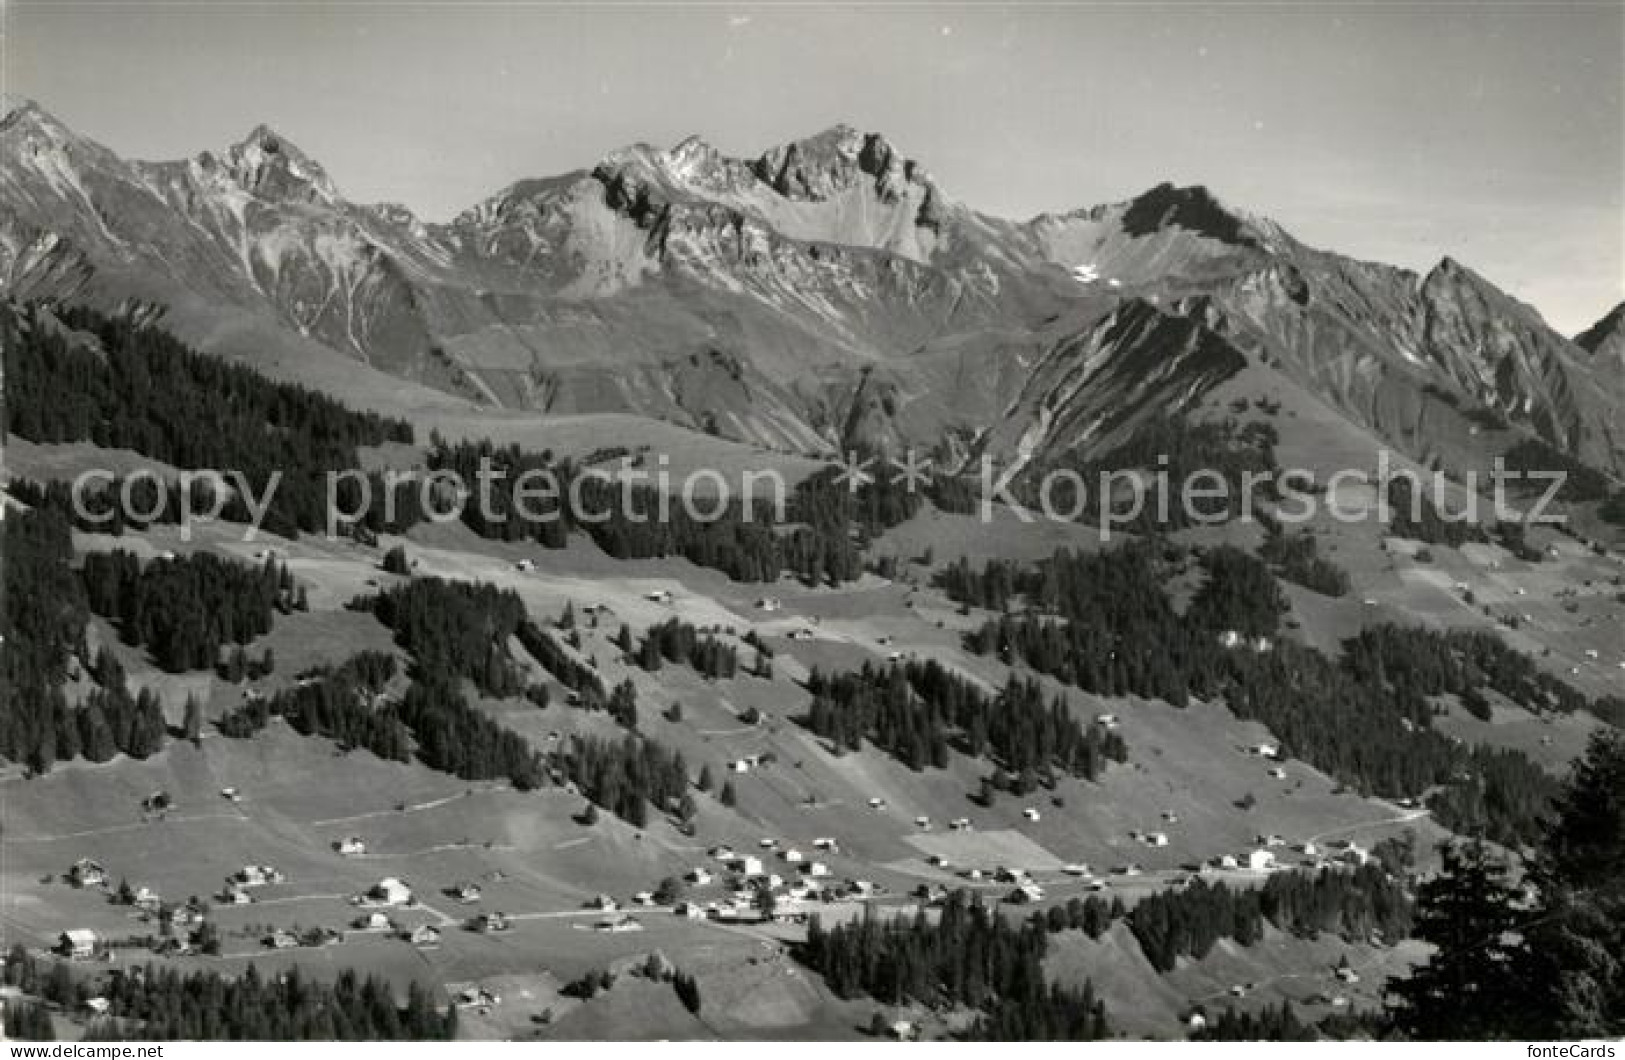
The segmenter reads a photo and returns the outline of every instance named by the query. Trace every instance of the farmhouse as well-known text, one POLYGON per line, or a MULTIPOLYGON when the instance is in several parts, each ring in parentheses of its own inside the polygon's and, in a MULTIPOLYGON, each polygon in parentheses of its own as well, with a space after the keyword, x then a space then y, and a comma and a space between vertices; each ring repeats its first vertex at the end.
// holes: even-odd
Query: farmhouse
POLYGON ((473 919, 473 929, 480 932, 497 932, 509 930, 511 923, 506 914, 499 911, 483 913, 473 919))
POLYGON ((253 900, 252 896, 245 890, 240 887, 228 884, 218 896, 221 903, 229 905, 249 905, 253 900))
POLYGON ((396 877, 389 877, 381 880, 367 892, 366 898, 373 902, 392 906, 409 904, 413 898, 412 892, 405 882, 396 877))
POLYGON ((594 908, 602 912, 614 912, 619 909, 618 902, 607 894, 598 894, 594 898, 588 905, 589 908, 594 908))
POLYGON ((99 940, 95 932, 88 929, 72 929, 61 933, 56 949, 61 955, 74 959, 87 959, 95 955, 99 940))
POLYGON ((1043 899, 1043 891, 1038 885, 1028 882, 1018 886, 1009 893, 1006 900, 1012 904, 1026 904, 1043 899))
POLYGON ((345 856, 353 856, 364 855, 367 851, 367 845, 361 838, 352 836, 334 842, 333 847, 336 852, 345 856))
POLYGON ((789 848, 782 852, 781 856, 784 861, 791 864, 798 864, 805 860, 805 856, 799 849, 793 848, 789 848))
POLYGON ((1148 834, 1145 838, 1146 844, 1153 847, 1165 847, 1169 845, 1169 838, 1165 833, 1158 832, 1148 834))
POLYGON ((414 929, 409 936, 409 941, 415 946, 427 948, 438 946, 442 937, 438 928, 433 925, 425 924, 414 929))
POLYGON ((459 1007, 468 1008, 484 1008, 501 1003, 501 996, 486 988, 469 987, 463 990, 458 994, 457 1003, 459 1007))
POLYGON ((298 940, 291 932, 283 930, 276 930, 262 939, 262 943, 270 949, 289 949, 298 947, 298 940))
POLYGON ((709 884, 713 879, 712 874, 703 867, 695 867, 687 873, 686 878, 689 883, 699 886, 709 884))
POLYGON ((204 913, 202 909, 190 903, 178 906, 171 910, 169 915, 172 927, 179 929, 189 928, 200 923, 204 920, 204 913))
POLYGON ((286 878, 282 872, 270 865, 245 865, 231 877, 231 882, 241 887, 254 887, 284 883, 286 878))
POLYGON ((98 996, 87 999, 84 1003, 86 1011, 95 1017, 105 1015, 111 1010, 111 1004, 107 998, 98 996))
POLYGON ((1040 811, 1034 807, 1028 807, 1023 809, 1023 815, 1027 820, 1036 822, 1041 819, 1040 811))
POLYGON ((805 863, 801 867, 801 871, 806 875, 810 877, 819 878, 830 875, 828 866, 821 862, 814 861, 805 863))
POLYGON ((102 866, 94 860, 87 858, 82 858, 74 863, 69 872, 69 880, 76 887, 100 886, 106 883, 106 873, 102 866))
POLYGON ((381 912, 375 911, 357 918, 352 925, 359 930, 389 930, 392 926, 388 916, 381 912))
POLYGON ((482 890, 476 883, 464 881, 456 884, 452 889, 452 897, 463 904, 479 902, 482 897, 482 890))
POLYGON ((1276 868, 1276 858, 1272 851, 1265 849, 1253 850, 1248 856, 1248 868, 1253 871, 1268 871, 1276 868))
POLYGON ((735 871, 748 876, 762 874, 763 866, 761 859, 757 857, 747 855, 736 857, 732 860, 732 866, 735 871))

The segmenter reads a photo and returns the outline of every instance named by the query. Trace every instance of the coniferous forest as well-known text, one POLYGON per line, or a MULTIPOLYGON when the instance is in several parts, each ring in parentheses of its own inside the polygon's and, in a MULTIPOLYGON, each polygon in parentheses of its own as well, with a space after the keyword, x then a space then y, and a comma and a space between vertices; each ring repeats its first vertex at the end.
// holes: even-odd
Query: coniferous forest
POLYGON ((734 678, 738 670, 738 650, 712 633, 702 632, 692 625, 674 617, 647 630, 637 652, 638 664, 648 671, 658 670, 663 662, 685 663, 709 680, 734 678))
MULTIPOLYGON (((103 974, 94 990, 109 1003, 109 1014, 89 1024, 86 1041, 293 1041, 450 1040, 457 1030, 456 1009, 438 1007, 430 993, 414 981, 402 1006, 388 981, 342 969, 330 983, 310 977, 293 968, 282 974, 264 974, 251 963, 243 973, 229 978, 208 970, 185 973, 155 964, 103 974)), ((72 1011, 79 1009, 91 994, 92 984, 71 974, 63 962, 43 960, 17 945, 8 953, 2 977, 5 985, 72 1011)), ((7 1030, 15 1037, 18 1029, 8 1021, 7 1030)))
POLYGON ((157 667, 171 673, 215 668, 223 645, 242 645, 269 632, 277 610, 293 611, 298 597, 288 570, 270 556, 258 568, 205 552, 142 561, 131 552, 119 550, 110 553, 92 552, 85 555, 81 574, 90 611, 114 621, 126 643, 147 647, 157 667))
POLYGON ((1617 707, 1609 701, 1593 701, 1546 674, 1492 635, 1376 627, 1351 640, 1338 661, 1279 633, 1287 605, 1263 561, 1231 547, 1215 548, 1194 557, 1175 546, 1147 539, 1097 554, 1061 553, 1031 568, 992 562, 978 571, 961 562, 946 569, 941 581, 947 593, 961 602, 1003 611, 966 638, 970 649, 1028 665, 1093 693, 1144 695, 1182 706, 1192 698, 1221 698, 1240 717, 1261 721, 1282 740, 1285 750, 1363 792, 1409 798, 1436 787, 1429 804, 1446 825, 1518 844, 1537 834, 1556 783, 1521 753, 1462 748, 1432 730, 1433 695, 1492 689, 1537 712, 1588 709, 1606 717, 1617 707), (1194 559, 1203 579, 1181 615, 1163 586, 1194 559))
POLYGON ((73 557, 70 528, 61 513, 49 509, 13 512, 0 527, 4 607, 0 614, 5 648, 0 658, 0 757, 25 764, 35 772, 47 772, 54 762, 83 757, 94 762, 106 762, 119 753, 142 759, 161 749, 167 735, 162 705, 148 689, 132 696, 123 669, 106 649, 99 650, 87 667, 79 661, 89 657, 85 628, 91 613, 84 582, 71 566, 73 557), (86 680, 89 686, 80 702, 70 703, 65 689, 70 677, 86 680))
POLYGON ((1042 966, 1049 931, 1042 916, 1014 925, 964 891, 950 894, 934 919, 924 914, 892 918, 870 915, 826 928, 816 916, 810 924, 805 944, 796 951, 799 959, 823 975, 831 990, 843 999, 866 995, 888 1004, 915 1002, 932 1007, 962 1005, 981 1012, 967 1038, 990 1040, 1096 1040, 1110 1032, 1104 1005, 1095 997, 1090 983, 1077 991, 1047 982, 1042 966))
POLYGON ((1218 940, 1227 938, 1247 947, 1261 941, 1266 922, 1285 932, 1312 938, 1319 933, 1334 934, 1354 943, 1376 937, 1393 942, 1405 937, 1411 926, 1412 906, 1406 883, 1375 862, 1353 868, 1333 866, 1317 871, 1296 870, 1271 874, 1260 887, 1236 887, 1197 878, 1181 889, 1156 892, 1138 902, 1127 919, 1148 960, 1160 971, 1173 970, 1179 957, 1202 958, 1218 940))
POLYGON ((857 750, 867 738, 913 769, 945 768, 951 747, 973 757, 992 759, 1007 778, 1003 785, 1021 795, 1042 784, 1051 785, 1057 773, 1094 780, 1110 761, 1124 761, 1127 752, 1120 735, 1100 725, 1080 723, 1062 697, 1046 698, 1036 681, 1013 679, 996 695, 989 695, 973 682, 932 660, 880 666, 868 663, 859 671, 827 676, 814 670, 807 685, 814 697, 804 721, 810 730, 848 750, 857 750))
MULTIPOLYGON (((325 473, 357 467, 357 447, 413 440, 407 423, 351 410, 328 397, 299 386, 276 383, 251 370, 193 350, 163 329, 77 307, 52 308, 62 327, 44 325, 38 306, 23 306, 23 322, 4 349, 6 430, 35 443, 88 441, 102 447, 127 449, 180 468, 240 472, 256 498, 280 474, 263 529, 289 537, 326 527, 325 473), (93 349, 62 328, 93 337, 93 349)), ((250 521, 242 497, 232 496, 222 515, 230 521, 250 521)))

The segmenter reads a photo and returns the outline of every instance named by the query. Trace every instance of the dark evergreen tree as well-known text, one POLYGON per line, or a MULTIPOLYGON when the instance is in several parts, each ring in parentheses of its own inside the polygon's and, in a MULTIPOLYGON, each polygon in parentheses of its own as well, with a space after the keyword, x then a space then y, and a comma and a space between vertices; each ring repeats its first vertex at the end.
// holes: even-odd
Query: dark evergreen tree
POLYGON ((1479 840, 1445 844, 1441 848, 1442 865, 1438 875, 1419 886, 1413 935, 1437 949, 1428 962, 1413 968, 1408 978, 1391 981, 1388 990, 1395 1004, 1394 1019, 1401 1032, 1416 1040, 1493 1040, 1521 1038, 1518 1000, 1527 988, 1519 981, 1514 934, 1520 919, 1515 910, 1515 893, 1508 879, 1507 867, 1479 840))

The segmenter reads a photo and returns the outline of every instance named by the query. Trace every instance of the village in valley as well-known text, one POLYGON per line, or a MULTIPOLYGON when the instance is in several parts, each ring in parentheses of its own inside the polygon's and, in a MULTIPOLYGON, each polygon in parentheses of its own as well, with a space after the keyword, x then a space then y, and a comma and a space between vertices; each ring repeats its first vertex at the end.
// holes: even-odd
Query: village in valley
POLYGON ((0 3, 0 382, 0 1037, 72 1044, 196 1041, 1216 1042, 1587 1041, 1625 1035, 1625 432, 1625 314, 1606 237, 1618 231, 1622 7, 1219 5, 1207 12, 1106 5, 653 6, 625 12, 560 5, 0 3))

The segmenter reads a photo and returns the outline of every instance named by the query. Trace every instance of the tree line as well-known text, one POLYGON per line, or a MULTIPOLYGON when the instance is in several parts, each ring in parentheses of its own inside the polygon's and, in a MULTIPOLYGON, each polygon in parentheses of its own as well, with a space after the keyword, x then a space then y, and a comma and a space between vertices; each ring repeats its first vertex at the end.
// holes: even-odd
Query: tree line
POLYGON ((1095 554, 1063 552, 1031 568, 992 564, 978 571, 962 563, 949 567, 942 580, 947 591, 966 603, 997 603, 1006 609, 1025 599, 1029 610, 993 617, 965 638, 970 650, 1023 664, 1089 691, 1108 696, 1140 695, 1183 706, 1193 698, 1222 700, 1239 717, 1264 723, 1291 753, 1360 791, 1394 797, 1415 796, 1435 786, 1446 789, 1430 801, 1445 823, 1516 843, 1534 834, 1552 782, 1525 756, 1511 751, 1493 757, 1459 747, 1431 728, 1434 711, 1426 696, 1454 687, 1506 688, 1535 707, 1578 703, 1509 649, 1491 647, 1491 640, 1416 629, 1377 631, 1354 641, 1340 662, 1277 632, 1287 605, 1263 561, 1233 548, 1208 549, 1198 557, 1203 581, 1181 615, 1162 586, 1187 570, 1189 555, 1177 546, 1149 538, 1095 554))
POLYGON ((946 768, 951 747, 973 757, 992 759, 1006 779, 1000 785, 1021 794, 1054 783, 1057 773, 1095 780, 1109 761, 1124 761, 1127 751, 1119 734, 1097 724, 1081 725, 1063 697, 1046 697, 1036 681, 1012 678, 1000 692, 990 695, 965 677, 930 659, 882 666, 867 662, 860 670, 831 675, 814 670, 807 683, 813 699, 802 721, 810 730, 847 750, 858 750, 866 738, 913 769, 946 768))
POLYGON ((330 983, 312 979, 293 965, 273 976, 263 976, 252 963, 242 974, 229 977, 210 971, 185 972, 158 965, 109 971, 89 979, 73 975, 66 962, 38 957, 18 945, 11 948, 2 974, 6 986, 72 1011, 93 995, 109 1001, 109 1014, 90 1023, 84 1041, 290 1041, 451 1040, 458 1025, 455 1007, 437 1005, 431 992, 413 980, 401 1005, 389 981, 344 968, 330 983))
POLYGON ((1050 510, 1078 513, 1077 520, 1094 526, 1110 524, 1135 535, 1165 533, 1209 522, 1237 519, 1255 509, 1254 498, 1275 499, 1277 429, 1265 420, 1242 423, 1232 419, 1194 422, 1178 415, 1155 419, 1135 431, 1126 441, 1100 456, 1086 459, 1074 454, 1037 464, 1020 476, 1013 492, 1023 504, 1044 508, 1043 484, 1048 481, 1050 510), (1104 495, 1099 486, 1105 476, 1122 483, 1130 472, 1143 474, 1137 508, 1125 505, 1120 494, 1104 495), (1198 499, 1194 493, 1188 506, 1177 493, 1180 484, 1199 481, 1214 486, 1215 496, 1198 499), (1166 502, 1161 502, 1149 476, 1157 476, 1170 485, 1166 502))
POLYGON ((1326 596, 1339 597, 1347 595, 1351 588, 1351 583, 1345 571, 1319 555, 1316 538, 1307 533, 1288 533, 1277 531, 1267 535, 1259 550, 1259 556, 1283 579, 1326 596))
POLYGON ((1390 532, 1397 536, 1440 545, 1459 548, 1464 543, 1487 541, 1487 535, 1479 525, 1462 516, 1448 516, 1440 511, 1431 498, 1408 477, 1401 475, 1390 479, 1386 486, 1387 498, 1392 513, 1389 524, 1390 532))
POLYGON ((146 647, 157 667, 171 673, 215 668, 220 661, 220 648, 227 643, 241 645, 270 632, 275 613, 293 611, 303 600, 286 566, 269 557, 257 567, 206 552, 155 558, 144 563, 134 554, 123 549, 85 554, 81 575, 89 610, 115 621, 125 643, 146 647))
MULTIPOLYGON (((274 382, 250 369, 193 350, 163 328, 81 307, 46 307, 30 302, 15 312, 4 348, 6 430, 36 443, 87 441, 104 448, 125 448, 177 467, 240 472, 256 497, 281 473, 263 527, 284 537, 321 530, 327 522, 325 473, 358 466, 357 447, 414 440, 408 423, 352 409, 303 386, 274 382)), ((228 496, 222 518, 245 523, 252 519, 242 496, 228 496)))
POLYGON ((24 764, 37 773, 47 772, 55 762, 82 757, 101 763, 120 753, 144 759, 162 748, 168 732, 161 703, 149 689, 132 696, 124 669, 105 647, 91 659, 85 635, 90 613, 84 584, 74 570, 70 527, 60 512, 48 509, 13 511, 0 525, 0 548, 6 560, 0 569, 4 600, 0 612, 0 631, 5 646, 0 661, 0 757, 24 764), (89 685, 75 703, 69 702, 65 687, 71 677, 87 677, 89 685))
POLYGON ((862 918, 826 927, 817 915, 811 920, 805 943, 793 950, 797 958, 820 974, 835 995, 848 999, 866 995, 891 1005, 915 1003, 935 1008, 969 1007, 980 1012, 967 1038, 988 1040, 1097 1040, 1110 1035, 1105 1009, 1088 983, 1076 990, 1047 982, 1043 964, 1048 932, 1042 917, 1014 925, 962 890, 948 896, 934 919, 922 911, 911 917, 883 918, 868 909, 862 918))
MULTIPOLYGON (((591 802, 636 825, 647 824, 649 805, 686 819, 694 813, 686 764, 680 755, 633 731, 620 741, 577 736, 564 748, 544 755, 518 735, 469 705, 456 684, 463 679, 488 696, 507 696, 521 692, 520 670, 508 653, 507 642, 513 636, 541 661, 573 676, 582 689, 603 690, 597 675, 571 669, 574 662, 527 615, 518 594, 483 583, 459 583, 436 578, 416 578, 371 597, 360 598, 354 605, 371 612, 393 630, 401 647, 413 655, 412 683, 395 711, 415 742, 417 756, 429 766, 465 779, 505 779, 523 791, 557 780, 573 783, 591 802)), ((608 693, 601 705, 631 731, 637 726, 636 692, 629 680, 608 693)))
POLYGON ((1163 890, 1144 897, 1127 916, 1128 924, 1153 968, 1165 973, 1174 969, 1180 957, 1203 958, 1221 938, 1249 947, 1262 940, 1266 923, 1302 937, 1331 932, 1349 942, 1366 940, 1375 933, 1393 942, 1408 935, 1412 917, 1411 900, 1403 881, 1393 877, 1380 865, 1370 863, 1351 869, 1330 866, 1315 872, 1299 870, 1271 874, 1261 887, 1235 887, 1198 878, 1181 888, 1163 890))
POLYGON ((686 664, 708 679, 732 679, 738 671, 738 651, 732 644, 709 632, 703 632, 691 624, 674 617, 647 629, 636 653, 638 665, 650 673, 659 670, 663 661, 686 664))
POLYGON ((507 643, 525 620, 525 606, 515 591, 484 583, 457 582, 433 577, 418 577, 353 601, 351 608, 370 613, 395 633, 397 644, 415 658, 415 675, 424 678, 467 679, 485 694, 500 697, 523 692, 521 674, 508 655, 507 643))
POLYGON ((216 725, 226 738, 246 739, 263 730, 273 717, 282 717, 299 735, 327 737, 345 750, 363 748, 386 760, 408 761, 411 749, 411 735, 399 713, 388 704, 379 704, 379 694, 396 672, 395 656, 380 652, 363 652, 336 666, 321 666, 301 676, 297 683, 272 695, 253 697, 224 714, 216 725))

